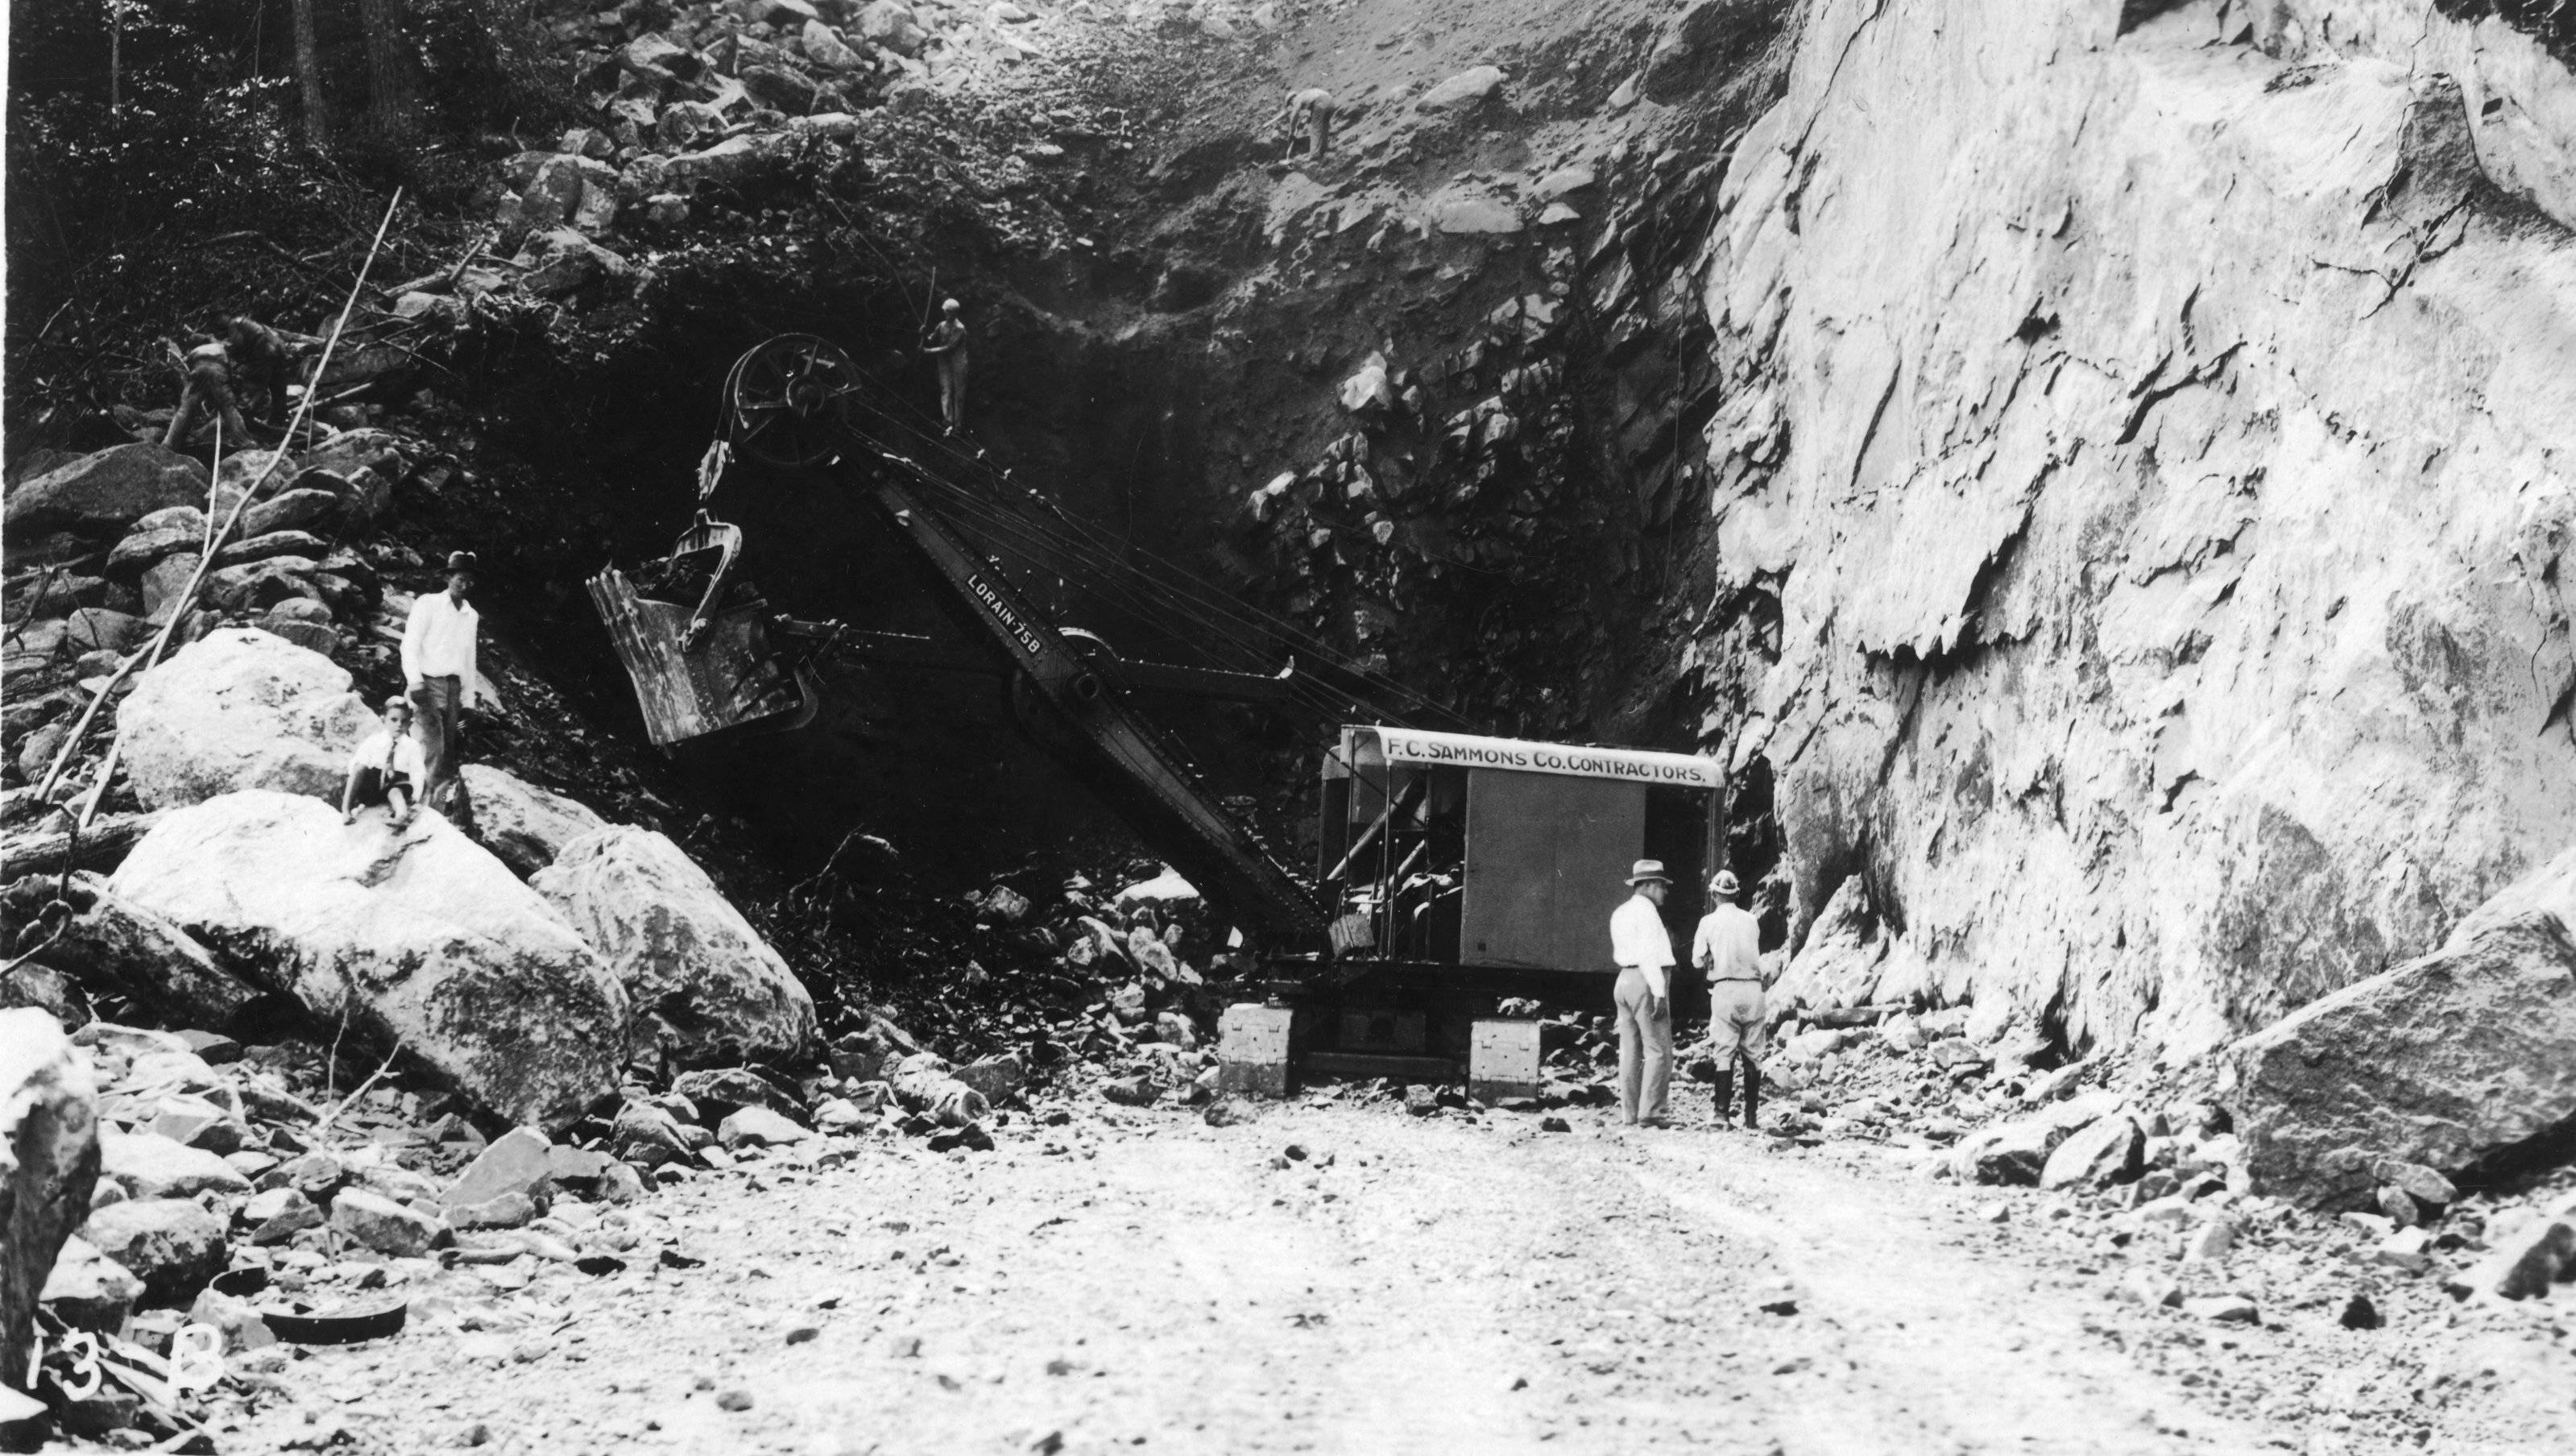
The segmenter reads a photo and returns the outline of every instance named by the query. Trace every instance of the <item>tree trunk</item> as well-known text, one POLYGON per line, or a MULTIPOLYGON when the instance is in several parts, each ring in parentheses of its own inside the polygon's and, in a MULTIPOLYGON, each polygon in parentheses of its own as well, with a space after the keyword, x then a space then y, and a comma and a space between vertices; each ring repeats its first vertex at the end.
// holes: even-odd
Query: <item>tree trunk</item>
POLYGON ((402 11, 400 0, 359 0, 359 11, 364 34, 369 79, 370 115, 374 130, 382 140, 399 141, 411 136, 416 120, 418 96, 413 55, 401 29, 402 11))
POLYGON ((292 0, 294 67, 300 92, 306 141, 318 151, 327 151, 331 143, 331 128, 321 80, 314 8, 316 0, 292 0))

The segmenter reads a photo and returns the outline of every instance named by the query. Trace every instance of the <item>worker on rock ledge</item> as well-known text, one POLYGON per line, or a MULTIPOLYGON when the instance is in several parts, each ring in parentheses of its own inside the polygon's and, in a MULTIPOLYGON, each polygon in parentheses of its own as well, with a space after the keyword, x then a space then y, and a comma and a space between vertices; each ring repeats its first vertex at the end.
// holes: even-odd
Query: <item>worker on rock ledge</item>
POLYGON ((943 316, 923 351, 936 358, 941 396, 941 406, 947 434, 955 436, 963 427, 963 402, 968 370, 967 331, 962 319, 962 305, 956 298, 949 298, 943 302, 943 316))
POLYGON ((1311 161, 1321 162, 1329 153, 1334 104, 1331 94, 1324 89, 1311 87, 1291 93, 1282 115, 1285 143, 1282 155, 1284 159, 1295 155, 1301 130, 1307 134, 1311 161))
POLYGON ((1693 943, 1693 962, 1704 970, 1709 982, 1712 1053, 1716 1060, 1715 1113, 1721 1126, 1727 1122, 1739 1065, 1744 1092, 1744 1126, 1757 1128, 1761 1079, 1758 1056, 1764 1035, 1765 1006, 1759 960, 1759 924, 1755 916, 1734 903, 1741 887, 1732 871, 1719 871, 1710 884, 1715 907, 1700 922, 1693 943))
POLYGON ((1610 917, 1614 959, 1620 968, 1614 991, 1619 1036, 1621 1113, 1624 1124, 1665 1126, 1672 1051, 1672 1026, 1668 971, 1674 962, 1671 938, 1662 921, 1660 909, 1671 885, 1660 860, 1636 860, 1627 882, 1636 891, 1610 917))
POLYGON ((479 616, 468 600, 478 562, 472 552, 458 551, 449 555, 447 589, 418 597, 411 611, 400 646, 401 663, 419 727, 424 767, 419 803, 444 813, 459 829, 471 829, 472 803, 460 774, 460 740, 464 711, 476 707, 479 616))

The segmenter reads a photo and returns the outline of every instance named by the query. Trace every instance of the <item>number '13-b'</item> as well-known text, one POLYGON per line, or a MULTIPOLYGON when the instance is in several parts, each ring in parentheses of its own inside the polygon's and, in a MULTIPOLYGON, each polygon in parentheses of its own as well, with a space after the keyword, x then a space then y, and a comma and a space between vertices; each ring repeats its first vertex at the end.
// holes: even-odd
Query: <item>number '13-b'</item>
MULTIPOLYGON (((37 1336, 26 1373, 26 1388, 34 1388, 39 1378, 50 1378, 66 1398, 77 1401, 96 1395, 103 1382, 98 1340, 89 1331, 71 1330, 49 1351, 44 1336, 37 1336), (66 1370, 44 1368, 48 1353, 61 1354, 66 1370)), ((212 1388, 222 1378, 222 1332, 210 1325, 191 1323, 174 1332, 170 1354, 169 1384, 180 1391, 212 1388)))

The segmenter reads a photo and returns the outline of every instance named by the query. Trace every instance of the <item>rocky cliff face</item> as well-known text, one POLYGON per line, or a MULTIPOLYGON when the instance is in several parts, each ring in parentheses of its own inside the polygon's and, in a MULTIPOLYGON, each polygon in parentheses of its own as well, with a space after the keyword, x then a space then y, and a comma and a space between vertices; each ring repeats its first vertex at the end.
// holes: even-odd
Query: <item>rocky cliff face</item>
POLYGON ((1785 98, 1739 138, 1708 243, 1705 300, 1728 394, 1708 429, 1721 616, 1777 610, 1776 646, 1709 665, 1721 751, 1773 771, 1798 932, 1855 876, 1897 944, 1878 995, 1912 986, 2014 1003, 2076 1044, 2140 1042, 2183 1055, 2431 948, 2485 897, 2576 838, 2576 669, 2567 563, 2576 545, 2576 105, 2563 22, 2475 5, 1819 2, 1806 11, 1785 98))

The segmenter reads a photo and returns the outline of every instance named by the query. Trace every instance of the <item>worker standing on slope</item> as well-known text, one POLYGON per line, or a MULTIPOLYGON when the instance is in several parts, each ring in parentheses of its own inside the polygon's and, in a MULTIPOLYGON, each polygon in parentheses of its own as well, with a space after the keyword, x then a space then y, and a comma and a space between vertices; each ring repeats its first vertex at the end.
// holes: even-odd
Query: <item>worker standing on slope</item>
POLYGON ((264 421, 272 427, 281 424, 289 386, 300 358, 322 348, 323 339, 278 329, 241 314, 227 319, 225 337, 232 368, 233 382, 238 385, 258 384, 265 390, 264 421))
POLYGON ((1283 158, 1295 155, 1301 129, 1305 130, 1310 146, 1310 160, 1320 161, 1328 155, 1334 104, 1331 94, 1324 89, 1310 87, 1290 94, 1283 115, 1285 138, 1283 158))
POLYGON ((941 396, 941 406, 947 434, 956 435, 962 428, 964 395, 967 377, 967 330, 962 320, 962 304, 950 297, 942 304, 943 316, 923 351, 936 358, 941 396))
POLYGON ((1721 1126, 1728 1120, 1738 1066, 1743 1076, 1745 1127, 1756 1128, 1761 1084, 1758 1055, 1764 1035, 1765 1008, 1759 960, 1759 926, 1756 917, 1734 903, 1741 887, 1732 871, 1720 871, 1710 883, 1715 907, 1701 920, 1694 937, 1692 959, 1707 975, 1710 993, 1712 1055, 1716 1058, 1715 1111, 1721 1126))
POLYGON ((1669 971, 1674 962, 1671 939, 1659 912, 1671 885, 1660 860, 1636 860, 1627 882, 1636 891, 1610 917, 1614 959, 1620 968, 1614 991, 1619 1033, 1622 1123, 1660 1126, 1665 1124, 1672 1049, 1669 971))

